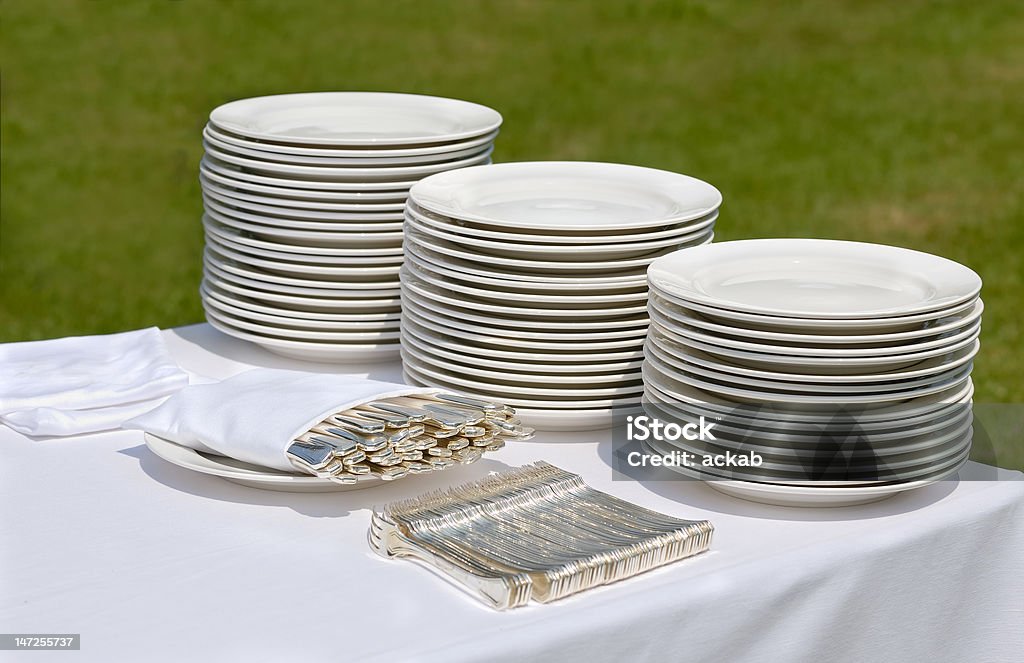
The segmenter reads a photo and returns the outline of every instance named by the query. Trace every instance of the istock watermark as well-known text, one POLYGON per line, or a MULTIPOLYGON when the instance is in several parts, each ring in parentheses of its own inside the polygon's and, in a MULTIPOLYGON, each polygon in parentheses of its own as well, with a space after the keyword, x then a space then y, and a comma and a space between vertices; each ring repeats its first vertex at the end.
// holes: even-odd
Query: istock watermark
MULTIPOLYGON (((631 442, 670 443, 682 440, 694 442, 713 442, 717 439, 713 432, 717 422, 700 415, 693 421, 663 421, 656 417, 641 414, 626 416, 626 440, 631 442)), ((737 453, 726 449, 723 453, 698 453, 677 448, 673 448, 661 454, 639 449, 626 453, 626 463, 631 467, 760 467, 763 463, 763 458, 755 452, 737 453)))
POLYGON ((649 440, 666 441, 676 441, 682 439, 690 441, 712 441, 717 440, 712 431, 717 422, 708 421, 704 416, 699 416, 698 420, 680 424, 674 421, 664 422, 657 418, 646 415, 629 415, 626 420, 627 424, 627 438, 632 441, 645 441, 649 440))
POLYGON ((697 400, 698 394, 687 394, 677 399, 661 394, 614 410, 610 450, 602 453, 617 480, 662 481, 695 480, 744 480, 770 483, 837 486, 852 482, 861 485, 895 482, 990 481, 1017 475, 996 469, 1001 463, 1000 453, 1009 454, 1011 467, 1024 442, 1024 404, 975 403, 968 395, 949 400, 931 396, 903 401, 862 404, 845 402, 809 404, 803 401, 759 403, 697 400))

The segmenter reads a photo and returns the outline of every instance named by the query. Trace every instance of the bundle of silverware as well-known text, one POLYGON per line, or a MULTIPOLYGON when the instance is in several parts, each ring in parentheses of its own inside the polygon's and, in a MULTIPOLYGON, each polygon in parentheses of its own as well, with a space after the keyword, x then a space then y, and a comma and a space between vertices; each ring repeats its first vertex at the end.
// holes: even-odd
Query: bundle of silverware
POLYGON ((533 429, 523 427, 511 407, 498 403, 447 393, 435 393, 377 400, 331 415, 294 441, 287 450, 288 458, 298 470, 342 484, 353 484, 370 474, 384 480, 395 480, 410 474, 418 474, 474 462, 485 453, 500 450, 507 439, 526 440, 533 436, 533 429))
POLYGON ((649 510, 588 487, 581 477, 541 461, 455 488, 389 504, 373 513, 368 538, 371 548, 383 557, 409 557, 427 564, 496 610, 523 606, 531 600, 546 603, 600 585, 617 581, 707 550, 714 530, 710 522, 678 519, 649 510))

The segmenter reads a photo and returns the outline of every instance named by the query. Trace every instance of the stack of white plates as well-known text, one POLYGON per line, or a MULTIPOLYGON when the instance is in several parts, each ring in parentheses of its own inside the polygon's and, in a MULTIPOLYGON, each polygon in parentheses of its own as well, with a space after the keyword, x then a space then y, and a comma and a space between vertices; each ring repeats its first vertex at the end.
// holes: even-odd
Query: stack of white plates
POLYGON ((203 133, 205 154, 200 167, 205 209, 206 248, 204 278, 201 291, 208 321, 220 330, 287 356, 318 361, 356 361, 397 354, 399 333, 399 271, 402 260, 402 211, 409 187, 420 178, 447 170, 488 162, 502 117, 494 110, 468 102, 409 94, 339 92, 280 95, 231 102, 214 110, 203 133))
POLYGON ((413 186, 406 211, 405 263, 402 274, 402 356, 408 381, 497 398, 518 408, 526 425, 549 429, 591 429, 610 425, 611 408, 638 403, 642 390, 640 368, 647 325, 645 269, 655 258, 680 248, 711 242, 721 196, 713 186, 683 175, 627 165, 575 162, 542 162, 489 165, 434 175, 413 186))
POLYGON ((978 351, 982 309, 980 276, 957 262, 907 249, 862 243, 807 239, 772 239, 728 242, 684 251, 656 260, 649 269, 651 326, 644 365, 645 406, 651 414, 678 421, 717 416, 714 439, 652 443, 656 451, 682 450, 701 457, 754 452, 763 458, 760 466, 678 468, 713 481, 714 487, 758 501, 798 504, 845 504, 869 501, 934 481, 953 473, 966 461, 971 442, 972 359, 978 351))

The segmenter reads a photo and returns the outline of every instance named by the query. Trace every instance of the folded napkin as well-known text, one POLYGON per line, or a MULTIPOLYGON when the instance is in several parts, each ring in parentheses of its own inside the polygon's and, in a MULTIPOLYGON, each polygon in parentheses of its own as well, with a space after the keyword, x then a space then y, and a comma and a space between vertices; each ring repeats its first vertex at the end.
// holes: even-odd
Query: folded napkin
POLYGON ((217 383, 190 386, 178 392, 155 409, 124 423, 124 428, 137 429, 197 450, 215 453, 262 466, 288 471, 295 471, 285 452, 293 440, 330 415, 370 401, 406 395, 437 393, 437 389, 415 387, 348 376, 272 369, 253 369, 217 383))
POLYGON ((42 436, 64 436, 118 428, 123 421, 155 407, 161 399, 188 384, 188 376, 171 358, 159 329, 153 328, 123 333, 4 344, 0 345, 0 422, 23 434, 42 436))

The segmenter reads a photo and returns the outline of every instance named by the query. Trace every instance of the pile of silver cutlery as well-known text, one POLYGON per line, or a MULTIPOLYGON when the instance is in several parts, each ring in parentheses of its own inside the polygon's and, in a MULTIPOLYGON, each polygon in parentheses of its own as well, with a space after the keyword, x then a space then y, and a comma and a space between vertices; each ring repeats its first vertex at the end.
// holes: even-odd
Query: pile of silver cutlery
POLYGON ((485 453, 500 450, 507 439, 526 440, 533 436, 533 429, 523 427, 511 408, 502 404, 448 393, 437 393, 384 399, 370 402, 329 416, 292 442, 287 451, 290 462, 300 471, 343 484, 353 484, 369 474, 384 480, 395 480, 410 474, 418 474, 474 462, 485 453))
POLYGON ((545 603, 600 585, 617 581, 708 550, 714 529, 710 522, 679 519, 648 510, 589 487, 581 477, 540 461, 461 486, 393 503, 373 512, 368 537, 371 548, 384 557, 410 557, 428 565, 493 608, 502 610, 522 606, 532 600, 545 603))

